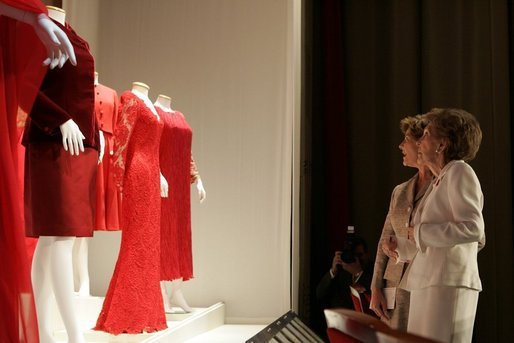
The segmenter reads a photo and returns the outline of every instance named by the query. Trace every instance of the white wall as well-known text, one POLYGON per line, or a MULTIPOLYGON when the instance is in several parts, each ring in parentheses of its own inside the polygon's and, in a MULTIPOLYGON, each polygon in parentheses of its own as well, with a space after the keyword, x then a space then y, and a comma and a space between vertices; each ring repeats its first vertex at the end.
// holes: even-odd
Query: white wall
MULTIPOLYGON (((193 151, 207 194, 207 201, 201 205, 192 191, 193 243, 195 279, 184 283, 184 292, 191 306, 207 306, 218 301, 227 303, 227 322, 269 322, 291 308, 290 300, 293 130, 299 127, 295 121, 295 60, 292 53, 293 41, 292 17, 295 0, 113 0, 98 2, 68 0, 68 4, 82 19, 69 23, 92 44, 101 82, 121 92, 130 88, 132 81, 141 81, 150 85, 150 96, 154 99, 159 93, 172 96, 172 107, 183 112, 194 130, 193 151), (98 5, 99 15, 86 19, 94 7, 98 5)), ((90 265, 93 293, 105 294, 117 253, 119 237, 115 232, 95 235, 90 250, 90 265)))

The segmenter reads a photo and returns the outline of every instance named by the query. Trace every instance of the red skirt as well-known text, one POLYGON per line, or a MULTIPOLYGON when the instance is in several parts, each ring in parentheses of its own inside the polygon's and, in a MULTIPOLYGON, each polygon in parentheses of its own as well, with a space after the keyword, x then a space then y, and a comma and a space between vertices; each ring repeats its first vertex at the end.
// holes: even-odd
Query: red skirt
POLYGON ((64 236, 91 237, 93 233, 96 198, 96 180, 98 153, 95 149, 85 147, 85 152, 77 156, 71 156, 69 152, 66 152, 61 144, 49 143, 28 144, 26 149, 25 166, 25 217, 26 235, 30 237, 49 236, 64 236))

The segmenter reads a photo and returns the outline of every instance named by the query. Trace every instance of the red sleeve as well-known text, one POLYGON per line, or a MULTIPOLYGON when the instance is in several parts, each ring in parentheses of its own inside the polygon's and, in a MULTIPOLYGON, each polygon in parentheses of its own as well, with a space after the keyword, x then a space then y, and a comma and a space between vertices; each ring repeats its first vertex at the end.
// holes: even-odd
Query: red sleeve
POLYGON ((37 111, 32 111, 30 115, 31 121, 35 124, 41 129, 48 134, 53 134, 56 129, 62 124, 71 119, 68 113, 57 104, 51 99, 43 92, 39 91, 37 95, 36 99, 34 103, 34 107, 37 108, 37 111))
POLYGON ((125 167, 128 147, 133 128, 137 118, 138 104, 136 99, 131 96, 127 96, 124 94, 121 98, 121 103, 119 111, 119 121, 114 131, 114 151, 113 160, 114 176, 117 187, 122 191, 123 189, 123 182, 125 171, 125 167))

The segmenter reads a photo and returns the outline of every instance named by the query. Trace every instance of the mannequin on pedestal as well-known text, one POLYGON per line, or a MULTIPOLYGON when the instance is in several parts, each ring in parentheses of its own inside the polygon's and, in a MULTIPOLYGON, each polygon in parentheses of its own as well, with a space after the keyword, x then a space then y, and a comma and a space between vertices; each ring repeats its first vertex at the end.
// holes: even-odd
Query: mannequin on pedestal
POLYGON ((148 97, 149 86, 140 82, 134 82, 131 91, 124 92, 121 97, 120 119, 115 131, 113 165, 116 181, 122 191, 123 199, 121 222, 122 235, 119 256, 95 329, 105 331, 114 334, 151 332, 164 329, 167 327, 159 284, 160 278, 159 262, 160 252, 160 218, 161 196, 167 196, 169 186, 159 170, 159 144, 162 131, 162 121, 148 97))
POLYGON ((160 94, 154 104, 163 121, 164 125, 160 148, 160 160, 161 170, 165 177, 172 182, 170 195, 168 199, 163 199, 161 204, 161 288, 166 312, 171 312, 171 305, 174 304, 180 307, 186 312, 192 312, 181 290, 182 282, 189 279, 193 276, 191 234, 190 201, 190 184, 195 182, 199 197, 201 203, 205 200, 206 193, 191 153, 192 131, 182 113, 172 110, 170 97, 160 94), (165 283, 171 281, 170 293, 167 293, 165 283))
POLYGON ((41 343, 53 342, 52 321, 49 314, 52 296, 54 295, 68 335, 69 342, 85 342, 79 327, 73 302, 73 285, 72 248, 75 237, 92 237, 94 207, 96 168, 98 158, 99 140, 92 106, 94 97, 93 86, 94 61, 88 49, 88 45, 64 22, 65 12, 59 8, 48 7, 49 15, 68 36, 75 50, 78 66, 65 65, 62 69, 50 70, 43 81, 26 125, 23 142, 26 147, 25 180, 25 216, 27 236, 39 237, 32 265, 32 277, 41 343))

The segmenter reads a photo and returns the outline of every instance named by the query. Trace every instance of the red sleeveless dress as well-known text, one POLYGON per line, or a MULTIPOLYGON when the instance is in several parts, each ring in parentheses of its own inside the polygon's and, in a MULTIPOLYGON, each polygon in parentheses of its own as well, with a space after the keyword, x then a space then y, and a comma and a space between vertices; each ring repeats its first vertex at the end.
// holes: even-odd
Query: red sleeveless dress
POLYGON ((159 145, 163 122, 155 116, 142 100, 130 91, 122 93, 120 117, 115 133, 115 149, 113 165, 117 182, 122 191, 123 201, 121 223, 122 235, 119 255, 106 297, 95 328, 114 334, 150 332, 167 328, 160 286, 160 210, 161 206, 159 164, 159 145))

